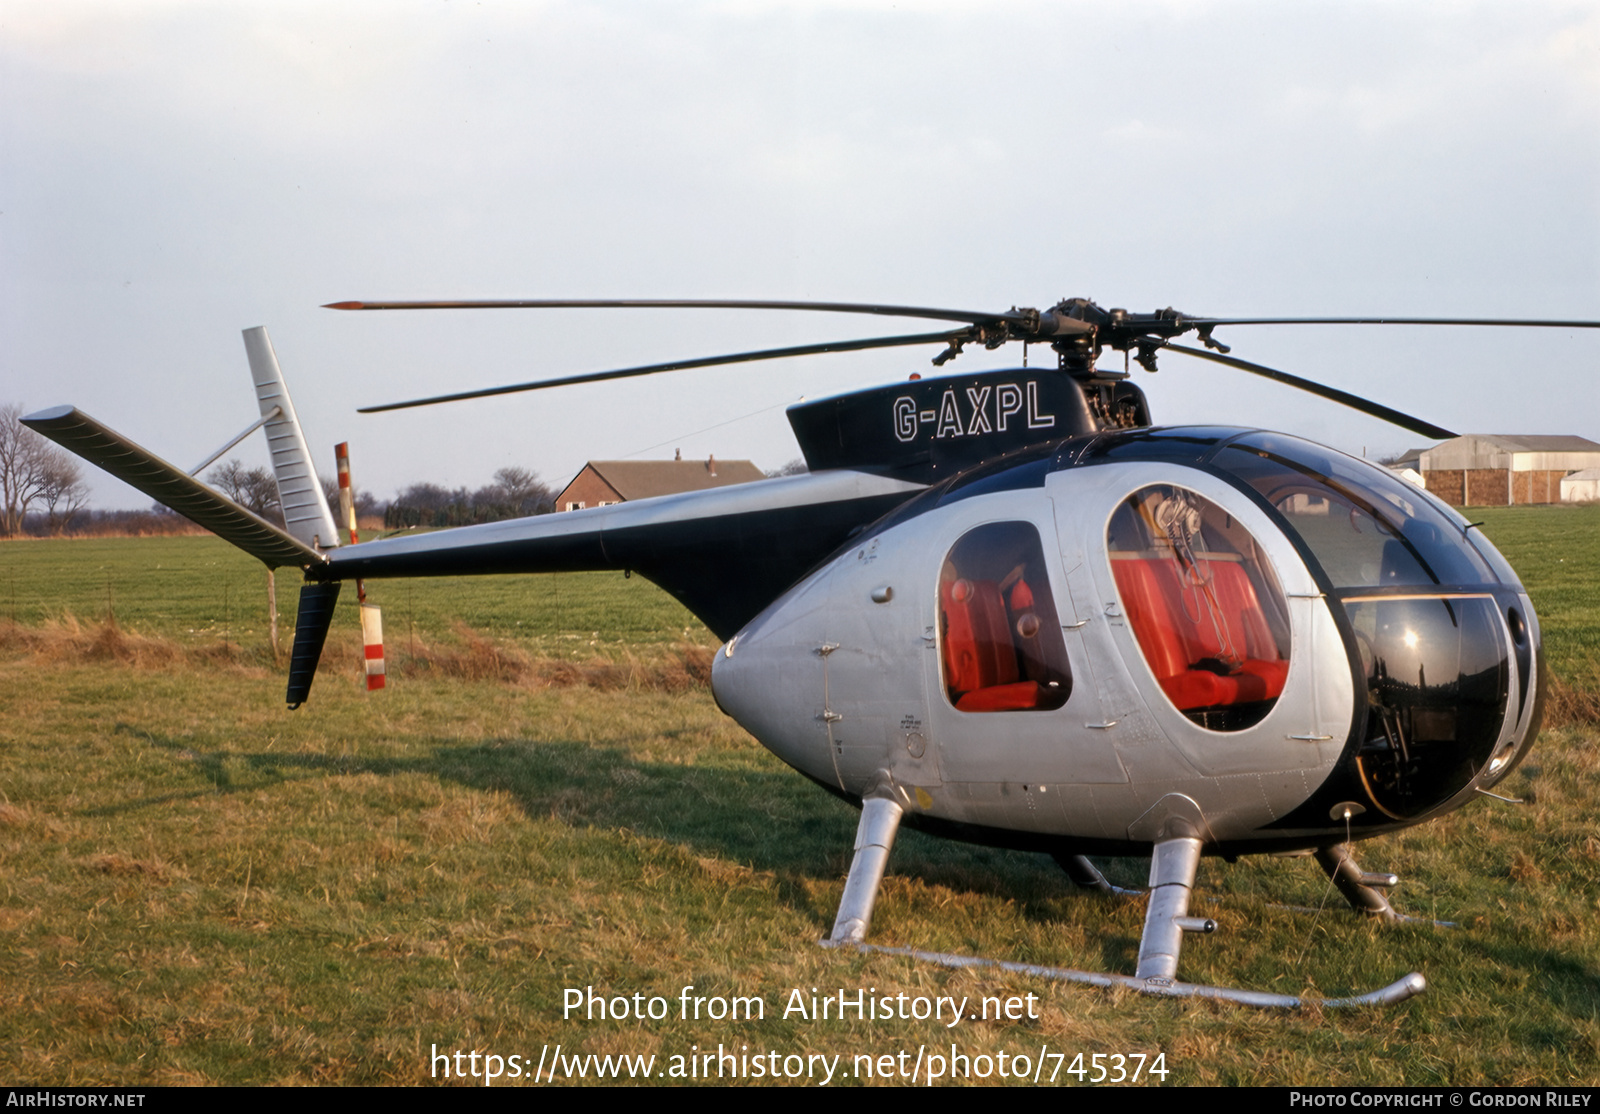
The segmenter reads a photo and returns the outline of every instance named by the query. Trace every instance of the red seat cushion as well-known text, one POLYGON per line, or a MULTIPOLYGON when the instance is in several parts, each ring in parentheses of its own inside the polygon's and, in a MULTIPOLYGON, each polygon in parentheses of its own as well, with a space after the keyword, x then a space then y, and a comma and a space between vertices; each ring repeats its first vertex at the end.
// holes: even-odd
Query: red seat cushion
POLYGON ((1037 682, 1025 681, 979 689, 962 695, 956 703, 957 710, 971 712, 1026 710, 1036 708, 1039 704, 1041 687, 1037 682))

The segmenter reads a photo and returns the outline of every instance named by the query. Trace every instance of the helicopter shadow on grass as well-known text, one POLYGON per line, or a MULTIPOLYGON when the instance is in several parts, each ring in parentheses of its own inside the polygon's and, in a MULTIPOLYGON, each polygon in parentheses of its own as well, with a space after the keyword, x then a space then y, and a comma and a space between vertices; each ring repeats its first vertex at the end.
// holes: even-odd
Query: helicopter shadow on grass
MULTIPOLYGON (((819 938, 828 932, 853 848, 858 814, 759 750, 712 750, 683 763, 643 760, 629 749, 644 739, 616 735, 610 743, 508 735, 470 743, 439 736, 412 742, 413 755, 387 756, 231 750, 222 738, 168 734, 120 721, 112 733, 139 740, 188 764, 200 785, 136 798, 89 811, 87 815, 110 815, 299 782, 356 777, 418 775, 477 791, 504 794, 531 820, 551 820, 569 829, 620 830, 771 875, 776 900, 812 923, 819 938)), ((877 911, 874 937, 885 943, 929 946, 927 916, 936 907, 941 947, 959 951, 994 947, 976 919, 994 902, 1010 906, 1017 921, 1042 940, 1043 953, 1018 958, 1055 965, 1074 952, 1079 964, 1115 972, 1134 969, 1144 902, 1076 890, 1047 856, 956 843, 902 827, 877 911), (1071 947, 1058 948, 1047 942, 1056 935, 1077 938, 1071 947)), ((1115 858, 1099 861, 1111 881, 1128 888, 1142 888, 1147 861, 1115 858)), ((672 742, 672 732, 656 730, 652 737, 672 742)))
MULTIPOLYGON (((759 751, 722 753, 691 765, 640 760, 622 747, 599 747, 578 741, 507 738, 469 745, 441 744, 434 752, 434 773, 468 787, 510 794, 529 817, 550 817, 569 827, 621 829, 773 875, 779 897, 786 904, 816 919, 820 934, 830 927, 835 909, 819 907, 814 885, 821 880, 843 881, 852 853, 858 814, 759 751)), ((1062 896, 1078 897, 1062 873, 1046 857, 957 844, 903 829, 891 861, 890 874, 966 895, 1013 901, 1024 919, 1046 923, 1059 919, 1062 896)))
MULTIPOLYGON (((1486 964, 1492 969, 1526 973, 1545 1000, 1575 1019, 1588 1020, 1600 1015, 1600 975, 1592 964, 1586 965, 1571 955, 1532 945, 1523 936, 1502 945, 1486 943, 1471 948, 1481 957, 1475 962, 1486 964)), ((1555 1047, 1577 1038, 1578 1034, 1563 1030, 1550 1032, 1546 1043, 1555 1047)))
MULTIPOLYGON (((229 750, 222 740, 168 735, 123 722, 112 729, 189 762, 200 787, 155 794, 88 811, 86 815, 121 814, 181 801, 343 777, 418 775, 510 797, 530 820, 552 820, 569 829, 620 830, 772 875, 774 896, 825 935, 832 922, 836 892, 849 866, 858 814, 759 751, 715 751, 684 763, 642 760, 622 744, 509 736, 467 743, 442 737, 412 744, 419 754, 398 757, 229 750)), ((1132 970, 1137 955, 1144 902, 1076 890, 1047 856, 956 843, 903 828, 896 842, 873 934, 884 943, 924 945, 930 908, 947 909, 950 901, 980 917, 972 902, 1009 904, 1022 926, 1078 937, 1074 946, 1022 958, 1054 965, 1063 961, 1062 950, 1078 954, 1076 962, 1105 971, 1132 970)), ((1574 1016, 1590 1016, 1595 999, 1586 972, 1558 952, 1517 944, 1493 955, 1495 967, 1546 974, 1554 997, 1574 1016)), ((939 930, 952 950, 993 948, 994 939, 962 928, 960 915, 939 915, 939 930)), ((1141 887, 1146 860, 1114 859, 1099 862, 1113 882, 1126 887, 1141 887)), ((1227 900, 1232 887, 1211 888, 1205 898, 1227 900)))
MULTIPOLYGON (((326 778, 419 774, 475 790, 507 794, 530 819, 550 818, 569 828, 619 829, 772 874, 780 901, 816 920, 819 934, 825 934, 835 910, 819 906, 815 884, 829 879, 841 883, 850 863, 858 814, 761 752, 716 752, 691 764, 640 760, 625 747, 565 739, 536 740, 510 736, 468 743, 438 737, 419 746, 428 753, 395 757, 232 750, 192 735, 175 736, 119 721, 112 733, 133 738, 189 763, 200 786, 149 795, 86 811, 87 816, 124 814, 171 803, 326 778)), ((1047 856, 959 844, 903 828, 890 863, 890 876, 913 886, 943 888, 959 898, 996 899, 1012 903, 1023 922, 1049 925, 1060 921, 1070 902, 1094 905, 1085 915, 1098 919, 1106 898, 1076 890, 1047 856)), ((1137 925, 1129 935, 1113 933, 1102 940, 1108 963, 1126 963, 1137 947, 1137 925)), ((1143 862, 1119 859, 1108 872, 1121 881, 1136 885, 1143 862)))

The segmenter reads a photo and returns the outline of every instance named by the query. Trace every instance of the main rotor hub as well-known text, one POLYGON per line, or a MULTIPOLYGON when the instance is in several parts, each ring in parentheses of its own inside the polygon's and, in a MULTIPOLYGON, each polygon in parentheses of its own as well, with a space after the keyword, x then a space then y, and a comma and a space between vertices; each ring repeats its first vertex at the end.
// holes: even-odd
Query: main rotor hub
POLYGON ((1045 332, 1043 325, 1049 321, 1066 319, 1089 326, 1087 330, 1075 329, 1050 341, 1059 358, 1059 369, 1080 380, 1116 380, 1126 378, 1126 372, 1098 370, 1096 363, 1104 349, 1136 353, 1136 360, 1149 371, 1156 371, 1156 353, 1167 341, 1192 329, 1199 329, 1207 347, 1220 347, 1208 337, 1212 326, 1199 326, 1193 318, 1171 307, 1148 313, 1135 313, 1122 308, 1104 309, 1088 298, 1068 298, 1059 302, 1045 315, 1039 331, 1045 332))

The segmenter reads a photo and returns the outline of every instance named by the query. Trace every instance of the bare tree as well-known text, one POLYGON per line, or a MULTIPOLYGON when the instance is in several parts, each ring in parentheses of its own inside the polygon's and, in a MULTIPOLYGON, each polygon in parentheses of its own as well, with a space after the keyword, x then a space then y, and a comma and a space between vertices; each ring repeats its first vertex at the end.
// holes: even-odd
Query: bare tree
POLYGON ((414 484, 398 493, 394 502, 429 511, 441 511, 453 503, 467 503, 471 499, 465 488, 460 488, 452 492, 436 484, 424 482, 414 484))
POLYGON ((494 475, 495 485, 502 493, 503 500, 512 508, 514 514, 527 515, 543 513, 553 508, 554 491, 531 470, 513 466, 498 470, 494 475))
POLYGON ((209 472, 207 480, 231 499, 266 520, 281 526, 284 522, 276 481, 272 473, 262 466, 247 470, 237 458, 233 458, 209 472))
POLYGON ((508 467, 496 471, 493 482, 472 492, 463 486, 451 491, 433 483, 416 483, 397 493, 395 499, 383 509, 386 528, 397 529, 420 526, 451 527, 545 513, 553 509, 553 492, 533 471, 518 467, 508 467))
POLYGON ((49 531, 53 536, 63 533, 74 515, 85 507, 88 501, 88 487, 76 462, 57 449, 44 469, 45 481, 39 499, 45 506, 49 531))
POLYGON ((0 406, 0 536, 14 536, 21 532, 26 515, 33 504, 44 499, 53 511, 67 496, 66 487, 73 488, 74 510, 81 508, 87 494, 76 466, 68 455, 22 424, 23 407, 17 403, 0 406))
POLYGON ((354 490, 354 504, 358 519, 379 516, 383 515, 387 507, 387 503, 374 494, 369 489, 357 486, 354 490))
MULTIPOLYGON (((387 505, 369 490, 352 484, 352 503, 358 520, 370 517, 383 515, 387 505)), ((340 499, 338 481, 324 476, 318 476, 330 509, 334 512, 335 518, 339 519, 340 499)))

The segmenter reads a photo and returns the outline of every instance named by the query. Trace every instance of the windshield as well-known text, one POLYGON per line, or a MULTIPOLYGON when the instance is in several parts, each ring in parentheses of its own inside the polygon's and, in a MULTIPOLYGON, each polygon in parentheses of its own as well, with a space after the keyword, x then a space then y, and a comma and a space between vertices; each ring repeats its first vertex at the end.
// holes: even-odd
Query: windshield
POLYGON ((1482 585, 1500 582, 1493 567, 1466 537, 1466 524, 1427 493, 1382 468, 1283 434, 1253 433, 1236 439, 1218 452, 1213 462, 1249 484, 1273 505, 1316 558, 1336 589, 1482 585))

